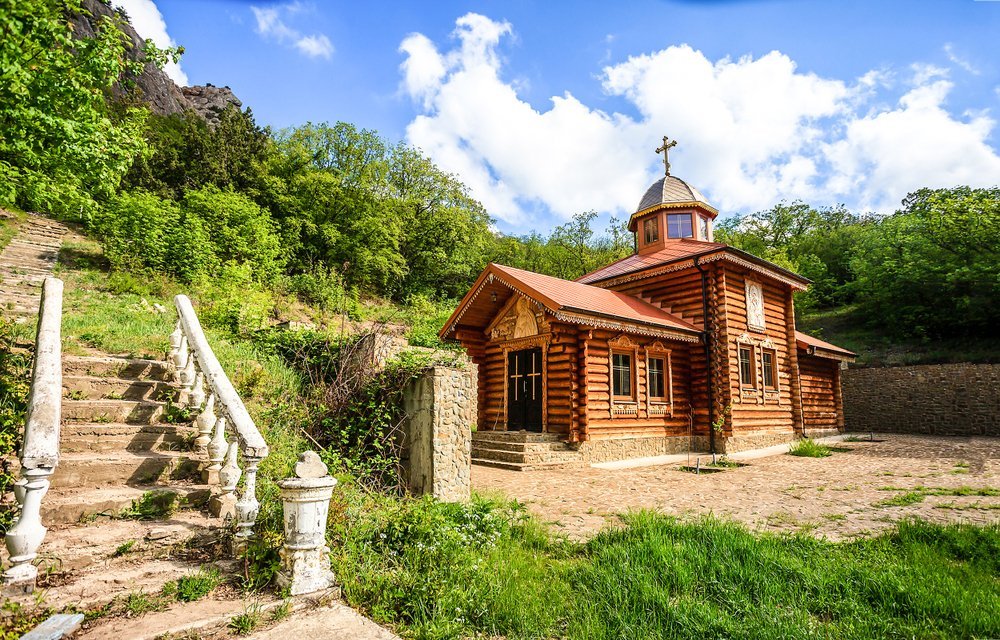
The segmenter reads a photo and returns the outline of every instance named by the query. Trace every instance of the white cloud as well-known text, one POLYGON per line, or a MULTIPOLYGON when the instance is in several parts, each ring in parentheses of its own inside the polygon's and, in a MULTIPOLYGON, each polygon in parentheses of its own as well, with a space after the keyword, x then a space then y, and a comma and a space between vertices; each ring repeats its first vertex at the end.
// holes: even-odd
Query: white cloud
POLYGON ((972 75, 979 75, 980 71, 971 62, 957 54, 952 43, 946 43, 943 48, 944 51, 950 62, 961 68, 972 75))
MULTIPOLYGON (((152 40, 156 46, 162 48, 174 47, 178 45, 168 33, 166 25, 162 15, 153 0, 114 0, 113 5, 124 10, 128 14, 131 24, 142 38, 152 40)), ((164 67, 164 71, 176 84, 187 87, 189 80, 179 63, 169 62, 164 67)))
POLYGON ((665 132, 681 142, 671 155, 672 171, 703 190, 724 213, 766 208, 783 199, 801 199, 820 205, 840 202, 863 209, 892 210, 907 192, 925 186, 992 184, 1000 173, 1000 155, 986 142, 995 124, 987 110, 969 111, 959 119, 944 107, 952 87, 946 68, 913 64, 895 96, 890 95, 897 73, 890 69, 875 69, 850 82, 800 71, 787 55, 774 51, 757 58, 711 60, 687 45, 674 46, 603 68, 602 90, 634 105, 637 116, 608 113, 585 105, 570 93, 552 97, 548 109, 535 109, 518 95, 517 84, 503 77, 503 62, 497 50, 504 37, 513 35, 512 25, 470 13, 456 21, 455 46, 444 50, 420 33, 408 36, 402 43, 402 90, 414 100, 419 112, 406 130, 409 142, 422 148, 445 170, 457 173, 493 215, 518 228, 547 227, 555 221, 528 220, 528 211, 547 209, 561 219, 588 209, 627 215, 659 172, 660 160, 652 152, 665 132))
POLYGON ((285 4, 268 7, 250 6, 256 20, 256 31, 263 37, 283 44, 290 45, 308 57, 330 59, 334 52, 334 48, 328 37, 323 34, 305 35, 285 22, 286 18, 303 11, 303 6, 299 1, 285 4))

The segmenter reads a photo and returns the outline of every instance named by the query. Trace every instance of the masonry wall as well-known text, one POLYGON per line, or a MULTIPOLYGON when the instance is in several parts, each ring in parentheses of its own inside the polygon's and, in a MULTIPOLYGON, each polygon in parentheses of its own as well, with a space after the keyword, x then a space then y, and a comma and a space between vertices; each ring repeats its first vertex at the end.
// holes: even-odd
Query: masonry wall
POLYGON ((402 456, 403 470, 410 492, 416 495, 430 494, 443 501, 465 501, 469 499, 471 487, 471 433, 477 417, 477 384, 478 374, 476 365, 471 365, 470 370, 434 367, 410 384, 404 392, 404 408, 407 418, 404 428, 404 443, 402 456))
POLYGON ((846 429, 850 431, 865 431, 965 436, 976 435, 1000 436, 1000 364, 947 364, 884 368, 850 369, 842 372, 843 398, 846 429))

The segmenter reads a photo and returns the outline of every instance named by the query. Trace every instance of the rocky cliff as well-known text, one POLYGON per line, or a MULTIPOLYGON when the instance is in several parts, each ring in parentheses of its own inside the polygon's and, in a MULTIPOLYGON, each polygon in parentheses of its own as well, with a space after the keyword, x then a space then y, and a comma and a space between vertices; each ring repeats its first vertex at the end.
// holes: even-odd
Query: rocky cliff
MULTIPOLYGON (((143 72, 134 78, 134 87, 126 88, 119 86, 114 89, 117 94, 136 98, 148 104, 153 113, 165 115, 192 110, 214 125, 229 104, 242 109, 242 103, 228 87, 218 87, 210 85, 179 88, 161 69, 150 63, 146 63, 143 72)), ((104 18, 117 15, 116 10, 101 0, 82 0, 82 13, 73 16, 71 20, 75 34, 82 38, 95 36, 95 27, 104 18)), ((128 56, 134 60, 141 59, 144 39, 140 37, 130 23, 126 22, 121 27, 132 43, 128 56)))

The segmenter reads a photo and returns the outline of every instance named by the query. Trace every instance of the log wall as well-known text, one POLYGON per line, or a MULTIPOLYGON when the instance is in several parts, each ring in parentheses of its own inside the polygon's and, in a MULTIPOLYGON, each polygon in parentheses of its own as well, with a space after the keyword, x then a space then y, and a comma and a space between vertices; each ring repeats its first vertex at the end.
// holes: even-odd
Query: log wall
POLYGON ((816 431, 837 430, 841 429, 843 416, 839 409, 840 365, 838 361, 800 354, 798 360, 800 375, 803 420, 807 435, 810 430, 816 431))

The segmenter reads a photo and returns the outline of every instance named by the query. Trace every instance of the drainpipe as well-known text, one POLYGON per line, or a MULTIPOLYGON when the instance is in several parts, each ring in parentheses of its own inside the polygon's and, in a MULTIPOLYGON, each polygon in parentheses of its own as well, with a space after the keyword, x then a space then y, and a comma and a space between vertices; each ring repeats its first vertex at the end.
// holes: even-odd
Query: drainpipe
POLYGON ((714 392, 711 379, 711 356, 712 338, 709 326, 709 307, 707 287, 707 272, 699 261, 699 256, 695 256, 693 261, 695 268, 699 271, 701 279, 703 314, 704 329, 702 333, 705 353, 707 374, 708 408, 709 435, 710 441, 710 453, 716 453, 715 443, 714 414, 714 392))

